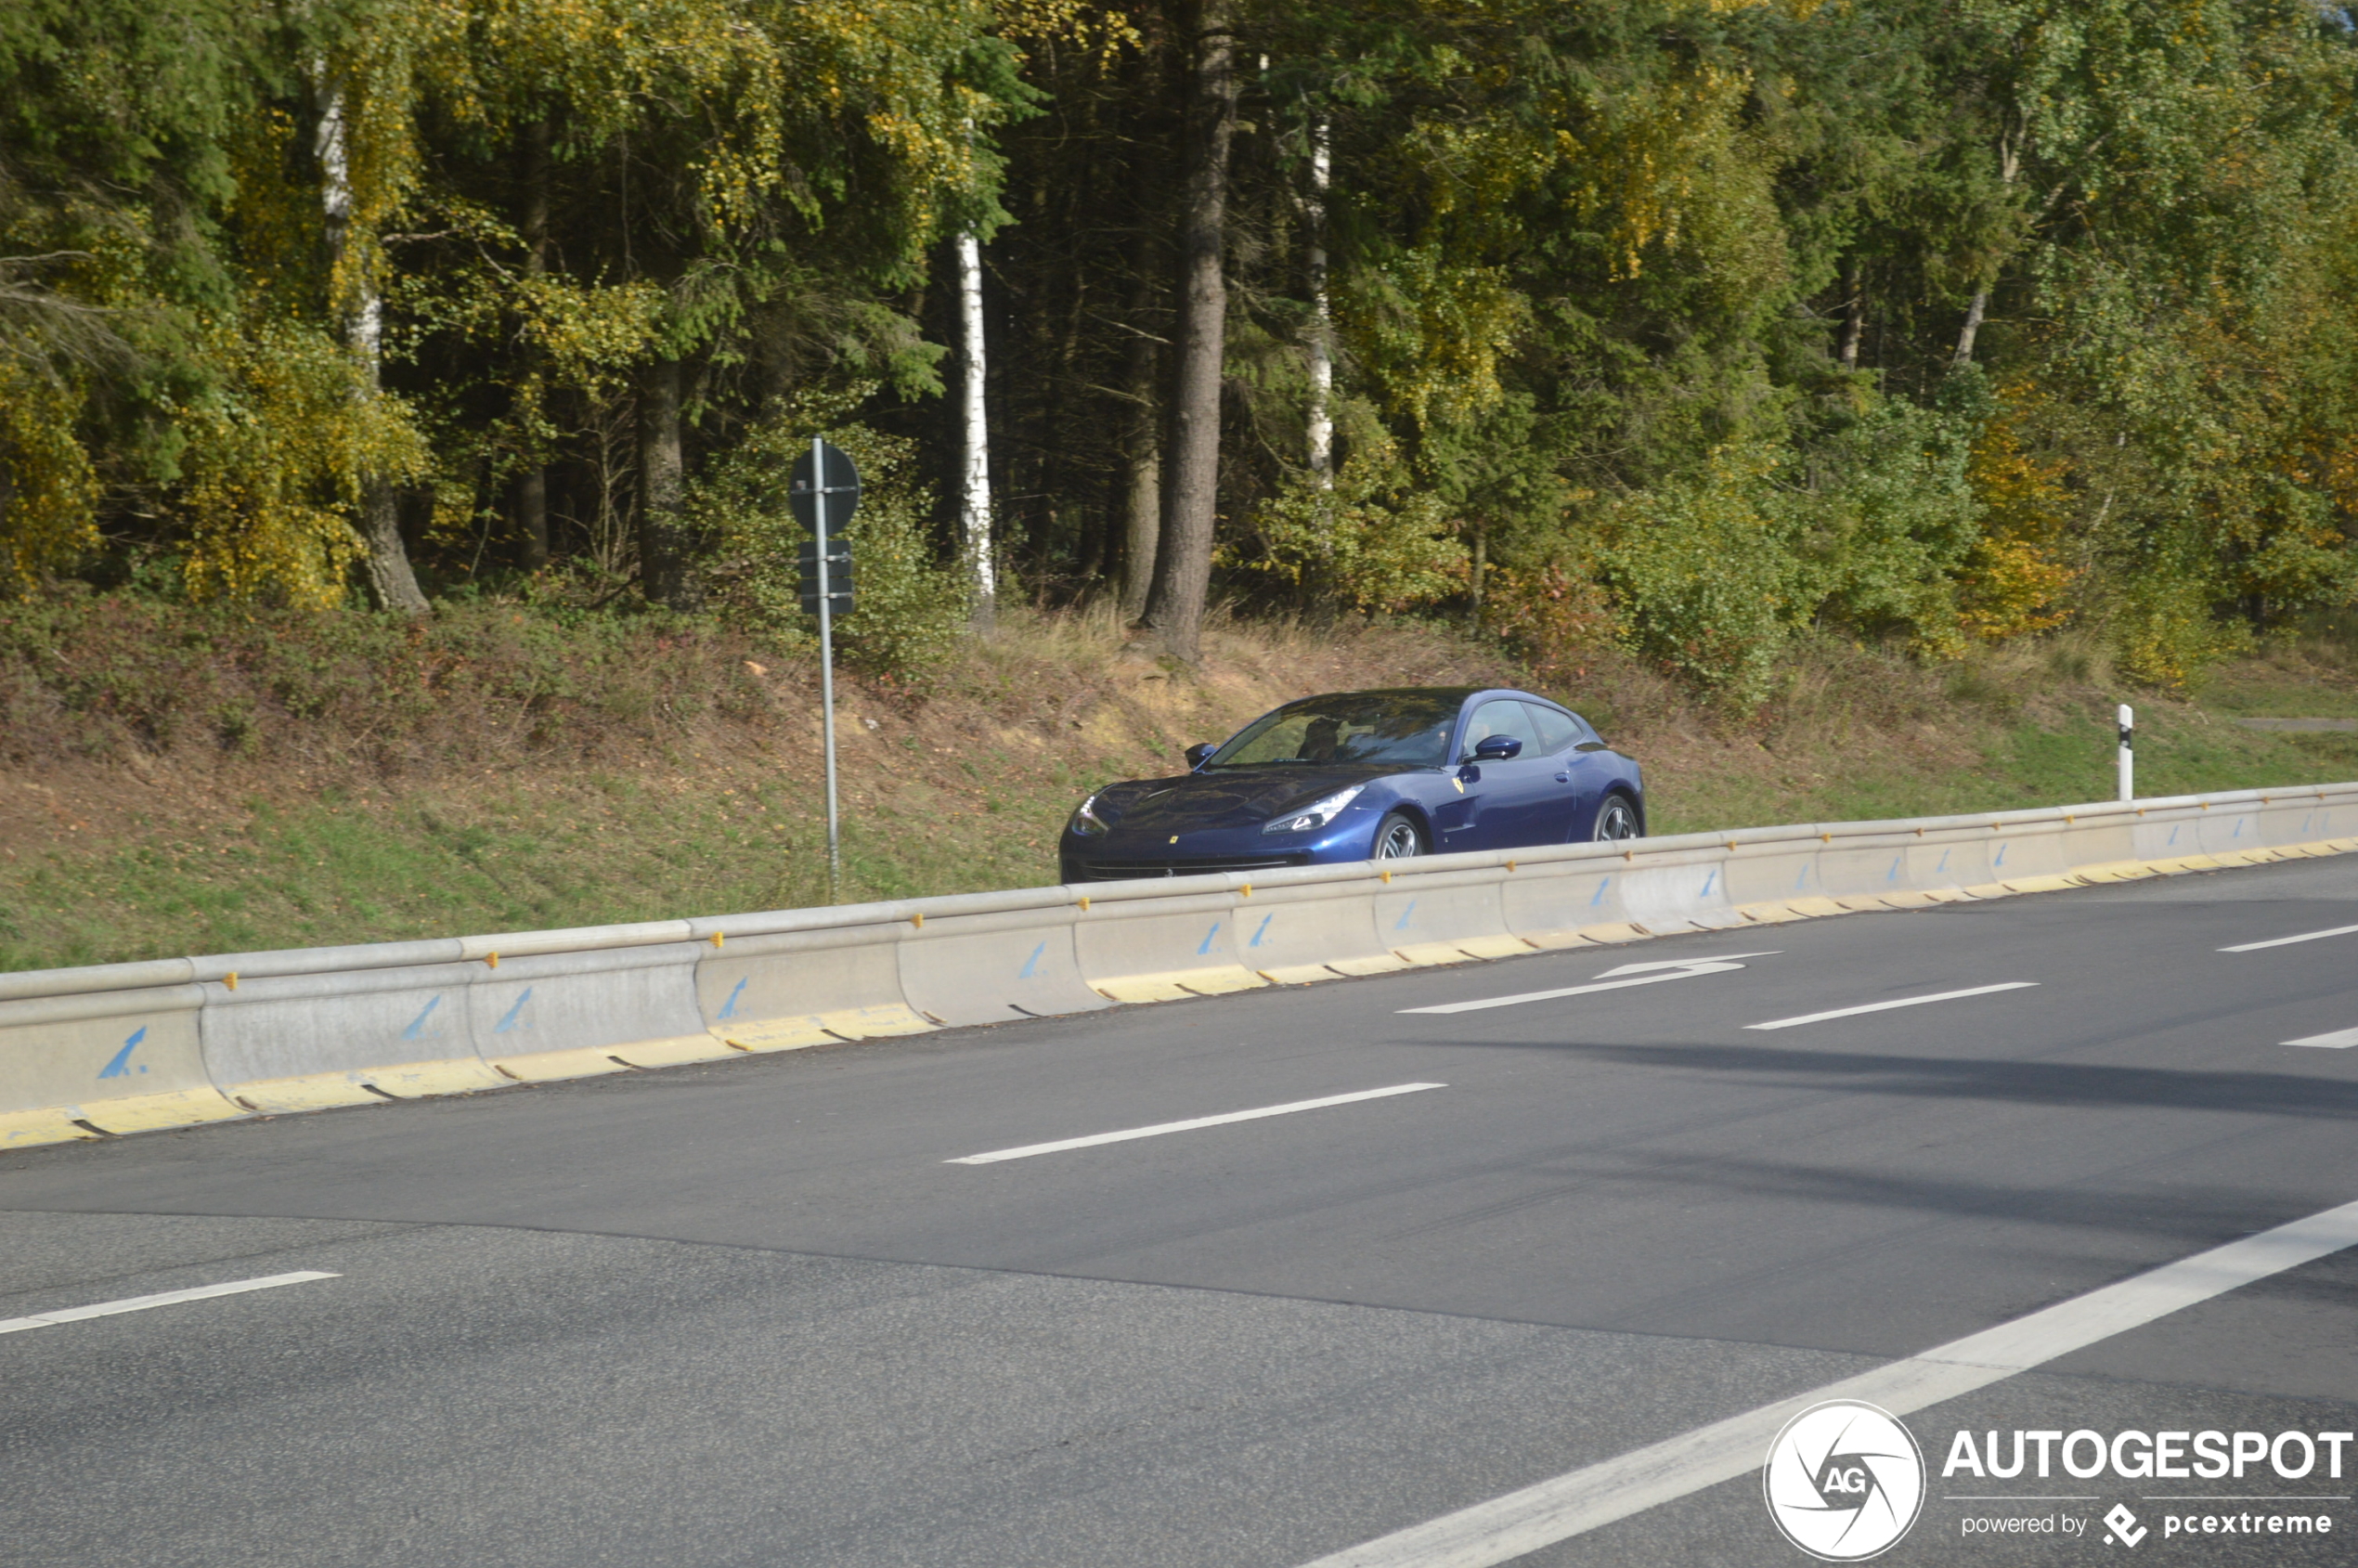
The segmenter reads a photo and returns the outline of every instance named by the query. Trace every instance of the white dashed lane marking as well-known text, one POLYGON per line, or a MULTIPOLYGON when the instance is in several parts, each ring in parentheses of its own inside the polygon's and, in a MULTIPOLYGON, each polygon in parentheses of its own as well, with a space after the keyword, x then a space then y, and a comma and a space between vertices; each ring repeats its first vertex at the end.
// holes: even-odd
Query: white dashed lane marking
POLYGON ((1861 1015, 2035 987, 2041 982, 2014 981, 1989 985, 1850 1006, 1747 1025, 1748 1030, 1770 1030, 1861 1015))
POLYGON ((2358 925, 2339 927, 2293 935, 2221 948, 2217 951, 2223 952, 2246 952, 2344 935, 2358 934, 2358 925))
POLYGON ((301 1271, 152 1294, 63 1309, 0 1321, 0 1335, 91 1318, 148 1310, 158 1307, 340 1276, 332 1272, 301 1271))
POLYGON ((1593 981, 1581 985, 1457 1003, 1400 1009, 1401 1014, 1453 1014, 1533 1003, 1738 970, 1745 966, 1735 960, 1776 955, 1776 951, 1687 960, 1666 960, 1628 964, 1608 971, 1593 981))
POLYGON ((1900 1417, 1997 1382, 2172 1313, 2358 1244, 2358 1203, 2350 1203, 2232 1242, 1854 1377, 1790 1397, 1320 1559, 1306 1568, 1489 1568, 1758 1469, 1783 1423, 1808 1406, 1832 1399, 1859 1400, 1900 1417))
POLYGON ((1134 1140, 1446 1087, 1439 1082, 1414 1082, 1318 1098, 987 1152, 943 1161, 947 1163, 979 1165, 1134 1140))

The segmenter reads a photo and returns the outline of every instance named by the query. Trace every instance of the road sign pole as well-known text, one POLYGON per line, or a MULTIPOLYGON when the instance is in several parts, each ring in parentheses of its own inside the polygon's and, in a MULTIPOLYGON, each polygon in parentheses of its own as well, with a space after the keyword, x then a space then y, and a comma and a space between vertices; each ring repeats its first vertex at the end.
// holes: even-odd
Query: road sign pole
POLYGON ((828 864, 828 895, 830 903, 838 902, 841 874, 835 708, 832 674, 832 599, 828 565, 828 483, 823 438, 814 435, 811 445, 811 462, 814 531, 817 547, 818 618, 820 626, 828 864))

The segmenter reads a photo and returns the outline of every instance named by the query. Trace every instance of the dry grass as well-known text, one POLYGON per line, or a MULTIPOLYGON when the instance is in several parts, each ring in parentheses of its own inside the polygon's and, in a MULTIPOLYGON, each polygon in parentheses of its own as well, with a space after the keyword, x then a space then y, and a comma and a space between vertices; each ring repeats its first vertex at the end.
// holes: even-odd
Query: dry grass
MULTIPOLYGON (((561 627, 493 606, 448 611, 420 634, 368 616, 236 623, 157 607, 85 606, 32 628, 0 617, 0 968, 613 921, 822 902, 826 899, 816 668, 711 628, 650 620, 561 627)), ((1039 884, 1054 877, 1054 837, 1075 797, 1107 780, 1171 771, 1187 743, 1220 738, 1276 703, 1315 692, 1381 685, 1526 682, 1498 650, 1427 623, 1213 622, 1199 669, 1173 669, 1138 654, 1104 606, 1050 615, 1017 606, 926 696, 849 677, 838 680, 848 900, 1039 884)), ((1774 702, 1744 720, 1697 705, 1665 677, 1608 648, 1566 660, 1536 686, 1579 709, 1646 766, 1655 831, 1958 810, 2103 797, 2111 790, 2113 682, 2095 644, 2059 638, 1935 670, 1831 640, 1806 647, 1774 702)), ((2358 660, 2332 637, 2288 643, 2226 672, 2200 702, 2139 696, 2146 793, 2358 776, 2358 737, 2256 735, 2213 711, 2336 713, 2358 706, 2358 660)))

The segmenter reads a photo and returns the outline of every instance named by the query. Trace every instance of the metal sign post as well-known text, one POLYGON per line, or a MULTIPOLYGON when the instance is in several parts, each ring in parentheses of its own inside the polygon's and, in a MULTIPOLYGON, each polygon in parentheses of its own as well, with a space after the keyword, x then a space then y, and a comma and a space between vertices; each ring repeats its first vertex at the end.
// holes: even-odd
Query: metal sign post
POLYGON ((813 531, 815 579, 804 588, 805 609, 815 608, 820 628, 828 862, 828 901, 838 902, 841 878, 840 830, 832 658, 832 624, 838 596, 849 609, 849 556, 830 544, 830 528, 847 525, 858 506, 860 486, 856 469, 848 455, 814 435, 808 459, 796 463, 788 498, 793 510, 813 531))
MULTIPOLYGON (((828 505, 824 483, 814 486, 814 533, 817 545, 817 572, 821 644, 829 902, 838 902, 841 870, 836 745, 832 672, 832 606, 828 577, 828 505)), ((823 474, 825 444, 819 436, 812 437, 811 459, 814 474, 823 474)))

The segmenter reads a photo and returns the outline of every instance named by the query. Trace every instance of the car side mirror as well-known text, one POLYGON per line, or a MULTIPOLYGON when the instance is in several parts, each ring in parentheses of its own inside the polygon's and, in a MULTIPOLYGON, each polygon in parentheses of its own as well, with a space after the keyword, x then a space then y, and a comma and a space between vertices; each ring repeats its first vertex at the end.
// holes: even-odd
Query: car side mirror
POLYGON ((1523 747, 1520 739, 1504 735, 1491 735, 1481 740, 1474 748, 1473 756, 1476 760, 1502 760, 1515 758, 1523 747))
POLYGON ((1211 743, 1198 743, 1185 748, 1184 758, 1188 768, 1191 771, 1198 769, 1216 753, 1218 746, 1211 743))

